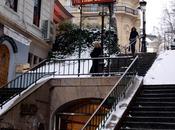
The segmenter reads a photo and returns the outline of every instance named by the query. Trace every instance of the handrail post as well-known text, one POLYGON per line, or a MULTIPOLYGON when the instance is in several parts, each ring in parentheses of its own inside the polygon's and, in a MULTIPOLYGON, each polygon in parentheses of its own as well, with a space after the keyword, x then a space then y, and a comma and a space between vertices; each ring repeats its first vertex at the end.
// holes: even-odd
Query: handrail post
MULTIPOLYGON (((129 66, 125 71, 124 73, 116 83, 114 86, 107 95, 91 116, 86 123, 81 129, 82 130, 91 130, 91 126, 88 125, 92 122, 94 121, 92 120, 96 120, 97 115, 103 110, 101 110, 103 107, 105 103, 105 106, 108 102, 109 103, 108 105, 109 109, 109 113, 111 113, 114 109, 114 105, 117 105, 118 101, 124 96, 123 93, 127 89, 128 85, 129 82, 126 82, 127 81, 127 79, 125 79, 130 70, 135 64, 138 58, 138 56, 136 56, 134 60, 133 60, 129 66), (117 90, 118 97, 113 96, 116 92, 117 90), (124 80, 124 84, 123 84, 123 80, 124 80), (123 88, 123 85, 125 85, 125 86, 123 88), (120 95, 119 93, 120 90, 120 95), (127 83, 125 84, 125 82, 127 83), (121 82, 121 86, 120 84, 121 82)), ((100 119, 99 123, 97 120, 96 124, 98 126, 94 128, 94 125, 92 129, 94 130, 98 130, 102 128, 103 126, 104 128, 104 124, 108 115, 108 113, 102 113, 102 115, 99 115, 99 121, 100 119)), ((132 77, 136 74, 132 73, 132 77)))

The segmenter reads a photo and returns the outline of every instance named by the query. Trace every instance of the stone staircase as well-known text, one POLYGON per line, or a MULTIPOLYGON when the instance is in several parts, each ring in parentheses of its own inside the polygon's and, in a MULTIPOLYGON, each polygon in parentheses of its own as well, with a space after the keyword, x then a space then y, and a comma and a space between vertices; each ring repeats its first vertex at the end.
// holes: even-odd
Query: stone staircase
POLYGON ((175 85, 143 85, 133 99, 131 103, 123 117, 120 121, 115 130, 175 130, 175 85))
POLYGON ((145 75, 148 70, 152 65, 155 59, 157 54, 155 53, 138 53, 139 57, 138 63, 137 70, 139 76, 145 76, 145 75))
POLYGON ((23 91, 25 89, 21 88, 0 88, 0 105, 2 106, 4 101, 10 100, 13 95, 13 98, 15 94, 16 95, 23 91))
MULTIPOLYGON (((137 71, 139 76, 145 76, 146 73, 152 65, 156 58, 157 54, 155 53, 137 53, 136 55, 140 56, 139 57, 137 67, 137 71)), ((128 65, 130 62, 129 60, 123 60, 123 62, 119 63, 114 63, 112 64, 111 69, 112 69, 116 68, 117 64, 119 67, 117 68, 121 68, 121 66, 125 66, 124 67, 128 65)), ((121 54, 118 56, 133 56, 130 54, 121 54)))

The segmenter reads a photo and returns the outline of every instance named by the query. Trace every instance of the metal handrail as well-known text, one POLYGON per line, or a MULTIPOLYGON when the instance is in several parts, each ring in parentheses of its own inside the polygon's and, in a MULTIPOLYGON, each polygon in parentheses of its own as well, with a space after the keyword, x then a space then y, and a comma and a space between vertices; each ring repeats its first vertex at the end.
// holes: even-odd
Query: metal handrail
MULTIPOLYGON (((6 88, 14 88, 23 90, 27 88, 33 84, 34 83, 36 84, 37 81, 43 77, 47 75, 52 75, 55 73, 50 71, 51 70, 46 69, 46 64, 49 64, 50 61, 47 59, 45 60, 44 60, 29 70, 18 76, 6 84, 1 87, 1 89, 6 88)), ((15 94, 10 97, 6 100, 0 104, 1 107, 11 99, 18 94, 22 93, 20 92, 19 92, 15 94)))
POLYGON ((104 125, 107 119, 112 111, 115 110, 116 106, 121 98, 123 97, 125 91, 131 80, 128 80, 128 75, 130 79, 133 78, 136 73, 135 68, 131 68, 133 67, 137 67, 135 66, 137 59, 138 61, 138 56, 135 57, 135 58, 126 70, 107 95, 101 103, 96 110, 89 119, 86 123, 82 128, 81 130, 100 130, 104 125), (105 107, 102 106, 106 106, 110 107, 108 112, 106 112, 105 107), (104 112, 105 116, 101 116, 98 114, 102 112, 104 112), (130 73, 130 69, 131 71, 132 69, 132 73, 130 73), (127 80, 125 78, 126 76, 127 80), (120 91, 117 91, 118 90, 120 91))
POLYGON ((53 64, 52 64, 54 67, 55 75, 63 76, 67 75, 72 76, 74 75, 75 76, 81 75, 79 76, 86 75, 91 75, 95 74, 100 76, 101 75, 111 75, 111 74, 115 75, 123 73, 123 70, 121 73, 121 67, 127 67, 131 62, 131 58, 134 58, 131 56, 118 56, 116 57, 105 57, 91 58, 87 58, 81 59, 83 58, 77 59, 66 59, 68 60, 60 59, 53 59, 53 64), (93 60, 98 60, 99 62, 99 71, 95 73, 90 73, 90 68, 91 70, 93 60), (80 63, 80 67, 81 65, 80 72, 79 74, 78 71, 75 70, 78 69, 78 60, 80 63), (114 65, 116 66, 110 66, 113 65, 113 64, 115 60, 117 64, 114 65))
MULTIPOLYGON (((112 57, 114 58, 109 57, 89 58, 82 59, 84 58, 76 59, 56 59, 58 58, 47 59, 43 61, 39 64, 35 66, 31 69, 18 76, 14 79, 3 86, 1 87, 4 88, 15 88, 23 90, 27 88, 33 84, 37 84, 35 83, 40 79, 45 76, 51 76, 49 75, 58 76, 74 76, 93 75, 100 76, 115 75, 119 75, 124 74, 122 73, 120 68, 124 67, 123 66, 131 63, 131 60, 132 56, 121 56, 119 57, 112 57), (95 73, 90 73, 90 69, 92 65, 92 61, 94 60, 99 60, 100 71, 95 73), (78 69, 78 61, 80 61, 81 68, 80 69, 80 73, 74 70, 78 69), (118 62, 117 63, 113 68, 111 67, 114 61, 118 62), (104 61, 106 61, 106 66, 104 65, 104 61)), ((12 98, 18 94, 22 93, 20 92, 18 92, 2 103, 0 105, 1 107, 12 98)))

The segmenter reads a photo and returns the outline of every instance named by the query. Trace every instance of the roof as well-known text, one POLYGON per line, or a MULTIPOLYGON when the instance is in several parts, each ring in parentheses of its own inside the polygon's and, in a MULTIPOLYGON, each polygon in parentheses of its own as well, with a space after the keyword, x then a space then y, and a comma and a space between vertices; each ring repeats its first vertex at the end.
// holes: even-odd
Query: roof
POLYGON ((54 9, 54 21, 56 24, 60 22, 61 21, 72 18, 73 16, 63 7, 61 3, 57 0, 56 2, 55 0, 54 9))

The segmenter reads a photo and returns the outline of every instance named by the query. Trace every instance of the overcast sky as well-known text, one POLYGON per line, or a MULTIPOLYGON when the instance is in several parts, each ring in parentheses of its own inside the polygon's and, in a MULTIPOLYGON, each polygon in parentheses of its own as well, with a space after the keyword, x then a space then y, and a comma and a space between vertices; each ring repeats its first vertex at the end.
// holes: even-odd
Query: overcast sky
POLYGON ((153 31, 153 27, 155 26, 159 27, 160 20, 162 13, 163 9, 165 9, 168 5, 169 1, 172 1, 170 0, 145 0, 147 1, 146 12, 146 27, 147 31, 146 29, 147 34, 152 33, 153 31))

